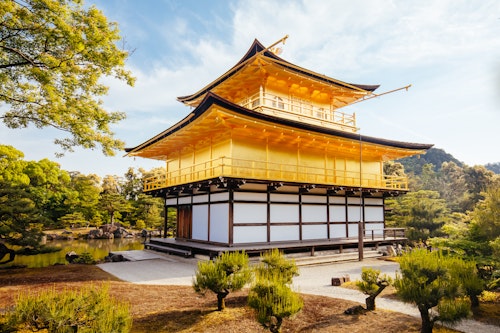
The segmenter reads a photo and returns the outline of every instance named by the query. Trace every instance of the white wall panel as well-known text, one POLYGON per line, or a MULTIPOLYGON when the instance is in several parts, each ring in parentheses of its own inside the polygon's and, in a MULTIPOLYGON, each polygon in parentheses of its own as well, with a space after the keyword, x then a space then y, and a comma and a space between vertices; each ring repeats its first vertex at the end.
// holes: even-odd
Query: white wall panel
POLYGON ((364 201, 366 205, 383 205, 384 200, 382 199, 384 198, 365 198, 365 201, 364 201))
POLYGON ((349 206, 348 209, 348 220, 349 222, 353 222, 360 221, 360 214, 361 214, 360 210, 360 206, 349 206))
POLYGON ((309 222, 327 222, 327 217, 326 206, 316 205, 302 205, 302 222, 306 223, 309 222))
POLYGON ((299 200, 298 195, 292 194, 287 194, 271 193, 270 196, 270 200, 273 202, 297 202, 297 204, 299 200))
POLYGON ((302 237, 304 240, 313 239, 327 239, 328 236, 327 231, 327 225, 303 225, 302 228, 302 237))
POLYGON ((179 197, 179 204, 191 204, 191 197, 189 196, 185 197, 179 197))
POLYGON ((243 223, 267 223, 267 204, 263 203, 234 203, 234 209, 233 214, 234 220, 234 224, 243 223))
POLYGON ((196 240, 201 240, 208 241, 208 205, 198 205, 193 207, 192 212, 192 238, 196 240))
POLYGON ((371 236, 371 231, 373 230, 375 236, 382 236, 383 234, 384 224, 382 223, 365 223, 366 236, 371 236))
POLYGON ((210 226, 210 241, 216 242, 225 243, 227 244, 229 240, 229 227, 228 229, 229 222, 227 219, 223 220, 224 219, 217 219, 215 220, 211 219, 210 226))
POLYGON ((262 201, 267 202, 267 193, 262 193, 244 192, 235 192, 234 195, 234 200, 243 201, 262 201))
POLYGON ((177 204, 177 198, 169 198, 166 200, 166 204, 169 206, 176 206, 177 204))
POLYGON ((215 221, 216 220, 223 220, 228 221, 229 217, 229 204, 227 203, 223 203, 219 204, 211 204, 210 207, 210 218, 211 222, 215 221))
POLYGON ((271 241, 292 241, 299 240, 299 227, 298 225, 296 226, 271 226, 271 233, 270 237, 271 241))
POLYGON ((267 242, 267 226, 235 226, 233 229, 233 243, 237 244, 240 243, 248 243, 263 242, 267 242))
POLYGON ((349 197, 347 198, 348 204, 358 204, 358 206, 360 202, 360 198, 358 197, 349 197))
POLYGON ((271 223, 282 222, 299 222, 299 209, 298 205, 282 204, 270 204, 270 219, 271 223))
POLYGON ((357 222, 356 224, 349 223, 351 224, 348 224, 349 237, 358 237, 358 226, 357 222))
POLYGON ((371 206, 369 207, 365 207, 365 221, 371 222, 370 221, 376 222, 385 220, 384 219, 384 215, 383 206, 381 206, 375 207, 371 206))
POLYGON ((208 194, 203 194, 205 195, 201 195, 193 196, 193 203, 199 203, 208 202, 208 194))
POLYGON ((346 200, 345 202, 345 197, 342 197, 332 196, 329 198, 329 202, 332 203, 341 204, 345 204, 346 200))
POLYGON ((302 202, 305 203, 326 203, 326 196, 308 195, 303 195, 302 198, 302 202))
POLYGON ((331 206, 329 207, 330 211, 330 221, 333 222, 346 222, 346 210, 345 206, 331 206))
POLYGON ((346 228, 345 224, 331 224, 330 227, 330 238, 345 238, 346 236, 346 228))
POLYGON ((229 200, 229 196, 228 192, 223 192, 219 193, 212 193, 210 196, 210 198, 211 202, 218 201, 225 201, 229 200))

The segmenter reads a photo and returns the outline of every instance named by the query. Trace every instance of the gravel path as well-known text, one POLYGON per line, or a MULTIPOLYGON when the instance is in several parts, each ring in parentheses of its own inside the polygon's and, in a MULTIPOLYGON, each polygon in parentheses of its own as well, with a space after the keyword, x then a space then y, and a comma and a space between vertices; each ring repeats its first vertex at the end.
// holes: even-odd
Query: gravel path
MULTIPOLYGON (((353 301, 365 304, 366 295, 356 290, 348 289, 340 287, 331 286, 331 278, 348 275, 352 281, 361 279, 361 267, 370 267, 380 270, 382 274, 386 274, 394 278, 399 265, 396 263, 374 259, 368 259, 361 262, 345 262, 325 265, 307 266, 300 267, 300 276, 294 278, 294 287, 302 293, 325 296, 353 301)), ((418 310, 414 305, 391 299, 379 297, 375 300, 377 308, 398 312, 420 318, 420 314, 418 310)), ((465 333, 500 333, 500 327, 486 324, 471 320, 463 320, 452 328, 465 333)))
MULTIPOLYGON (((137 261, 106 263, 98 265, 103 270, 125 281, 140 284, 169 285, 191 285, 198 260, 192 258, 188 259, 145 251, 131 253, 137 256, 137 261)), ((374 259, 366 259, 362 262, 357 261, 333 263, 321 265, 299 266, 300 276, 294 278, 294 288, 302 293, 325 296, 358 302, 364 305, 366 296, 357 290, 331 286, 331 278, 348 275, 352 281, 361 279, 361 267, 371 267, 379 270, 384 274, 394 277, 399 265, 393 262, 374 259)), ((377 308, 403 313, 420 318, 420 314, 415 306, 388 298, 378 297, 376 301, 377 308)), ((500 326, 489 325, 470 320, 464 320, 452 328, 465 333, 500 333, 500 326)))

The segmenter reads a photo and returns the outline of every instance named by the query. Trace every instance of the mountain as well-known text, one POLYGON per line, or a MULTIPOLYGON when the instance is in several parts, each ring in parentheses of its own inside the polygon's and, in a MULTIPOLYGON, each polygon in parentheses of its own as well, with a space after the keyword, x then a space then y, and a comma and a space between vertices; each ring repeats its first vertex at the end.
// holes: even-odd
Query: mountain
POLYGON ((500 162, 495 162, 497 163, 489 163, 485 165, 485 168, 495 173, 496 174, 500 174, 500 162))
POLYGON ((442 162, 453 162, 459 166, 464 168, 464 163, 458 160, 450 154, 445 152, 443 149, 435 148, 430 148, 425 154, 417 156, 413 156, 405 158, 398 160, 404 166, 406 174, 412 173, 419 176, 422 172, 422 167, 426 164, 430 163, 436 166, 436 171, 441 167, 442 162))

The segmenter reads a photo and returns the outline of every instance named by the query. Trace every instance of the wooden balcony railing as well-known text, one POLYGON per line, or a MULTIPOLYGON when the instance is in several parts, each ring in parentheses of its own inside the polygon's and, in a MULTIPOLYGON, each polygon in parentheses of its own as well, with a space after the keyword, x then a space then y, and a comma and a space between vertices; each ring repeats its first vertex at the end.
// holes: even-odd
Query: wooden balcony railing
POLYGON ((252 110, 256 110, 266 114, 277 116, 283 118, 299 121, 319 126, 343 130, 353 132, 357 132, 355 115, 332 110, 328 108, 316 106, 307 101, 298 99, 290 99, 267 93, 257 93, 237 103, 242 106, 252 110))
POLYGON ((144 191, 149 191, 219 177, 229 177, 275 181, 292 182, 368 188, 404 190, 408 189, 407 177, 368 173, 361 173, 357 171, 338 170, 325 168, 310 167, 295 165, 222 157, 178 170, 156 175, 145 179, 144 184, 144 191))

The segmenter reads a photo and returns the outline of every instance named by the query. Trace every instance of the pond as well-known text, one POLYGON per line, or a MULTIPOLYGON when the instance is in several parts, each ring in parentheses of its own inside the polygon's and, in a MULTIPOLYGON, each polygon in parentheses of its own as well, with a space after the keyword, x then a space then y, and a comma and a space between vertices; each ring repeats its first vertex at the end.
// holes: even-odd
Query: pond
POLYGON ((66 253, 73 251, 79 254, 86 252, 90 253, 95 260, 102 260, 111 252, 116 251, 139 250, 144 250, 143 239, 139 238, 123 238, 119 239, 103 239, 81 240, 60 240, 47 242, 46 246, 58 247, 62 249, 57 252, 33 255, 28 256, 22 255, 16 255, 14 261, 0 266, 1 268, 13 266, 25 266, 31 268, 44 267, 56 264, 68 264, 65 257, 66 253))

